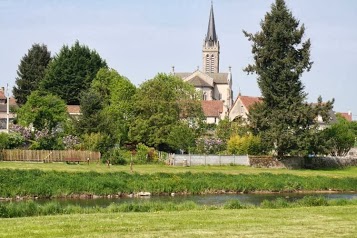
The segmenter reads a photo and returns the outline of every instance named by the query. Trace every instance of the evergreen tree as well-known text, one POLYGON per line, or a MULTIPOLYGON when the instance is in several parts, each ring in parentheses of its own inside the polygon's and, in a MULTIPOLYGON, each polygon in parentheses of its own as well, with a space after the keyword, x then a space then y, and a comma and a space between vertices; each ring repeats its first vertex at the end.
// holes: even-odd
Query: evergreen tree
POLYGON ((51 53, 47 50, 47 46, 43 44, 33 44, 32 46, 21 60, 21 61, 18 67, 16 80, 15 82, 16 86, 14 86, 13 90, 13 94, 17 101, 17 103, 21 105, 26 103, 27 99, 31 92, 37 90, 39 86, 39 82, 44 79, 45 71, 51 59, 51 53))
POLYGON ((82 45, 81 46, 77 40, 74 45, 71 47, 64 45, 49 65, 44 79, 41 83, 41 88, 53 94, 57 95, 64 100, 68 104, 79 105, 79 100, 81 92, 89 89, 90 85, 99 69, 107 66, 106 62, 102 60, 98 53, 93 50, 91 50, 86 46, 82 45))
POLYGON ((323 103, 321 98, 316 105, 306 104, 306 99, 307 95, 304 91, 304 87, 300 79, 302 73, 311 69, 312 63, 310 60, 310 50, 311 44, 309 39, 302 41, 305 31, 304 25, 300 25, 299 21, 295 18, 287 7, 284 0, 277 0, 271 7, 271 11, 266 14, 264 19, 261 23, 261 31, 254 34, 248 33, 244 31, 245 36, 252 42, 252 51, 254 58, 254 64, 248 65, 245 70, 247 73, 256 73, 258 78, 258 82, 263 98, 263 103, 256 105, 250 113, 250 124, 255 134, 260 134, 263 141, 275 150, 276 154, 281 157, 287 154, 298 154, 307 153, 307 146, 312 135, 317 129, 316 117, 322 114, 326 122, 328 119, 328 111, 332 109, 333 102, 323 103))

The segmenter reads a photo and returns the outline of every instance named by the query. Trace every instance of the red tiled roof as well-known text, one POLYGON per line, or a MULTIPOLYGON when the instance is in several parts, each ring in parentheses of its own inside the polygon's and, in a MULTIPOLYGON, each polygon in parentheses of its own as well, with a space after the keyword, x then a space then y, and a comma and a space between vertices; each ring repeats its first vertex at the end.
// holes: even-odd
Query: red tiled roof
POLYGON ((67 105, 67 112, 70 114, 79 114, 80 112, 80 106, 78 105, 67 105))
POLYGON ((348 121, 352 121, 352 113, 336 113, 340 115, 348 121))
POLYGON ((260 97, 243 96, 239 96, 239 98, 246 109, 249 111, 249 110, 255 103, 259 103, 262 102, 262 98, 260 97))
POLYGON ((17 106, 17 102, 15 98, 14 97, 10 97, 9 100, 10 107, 11 106, 17 106))
POLYGON ((6 98, 4 91, 1 89, 0 90, 0 100, 5 100, 6 98))
POLYGON ((208 101, 202 100, 204 101, 201 101, 202 108, 205 116, 208 117, 220 117, 220 115, 223 111, 223 101, 219 100, 208 101))

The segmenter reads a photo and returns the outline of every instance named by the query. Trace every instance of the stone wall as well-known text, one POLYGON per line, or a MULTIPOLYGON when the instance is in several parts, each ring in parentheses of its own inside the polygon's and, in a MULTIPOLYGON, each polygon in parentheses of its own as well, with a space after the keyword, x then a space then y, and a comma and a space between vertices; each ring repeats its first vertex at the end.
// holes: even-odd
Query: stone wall
POLYGON ((269 156, 249 156, 249 160, 250 166, 254 167, 265 168, 282 168, 295 169, 299 169, 304 167, 304 159, 299 157, 288 157, 281 160, 278 160, 277 158, 269 156))
POLYGON ((269 168, 278 168, 299 169, 306 168, 310 169, 333 168, 340 168, 352 166, 357 166, 357 157, 314 157, 310 158, 294 157, 287 157, 283 159, 279 160, 277 158, 269 156, 249 156, 249 162, 250 166, 254 167, 269 168))

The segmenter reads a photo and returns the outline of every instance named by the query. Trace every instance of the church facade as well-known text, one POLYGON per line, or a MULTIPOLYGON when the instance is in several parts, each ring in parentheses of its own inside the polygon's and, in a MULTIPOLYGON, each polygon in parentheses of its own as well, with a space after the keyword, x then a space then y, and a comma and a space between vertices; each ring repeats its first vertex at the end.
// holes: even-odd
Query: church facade
POLYGON ((202 70, 198 69, 193 72, 175 72, 173 67, 173 74, 179 77, 183 80, 193 85, 196 89, 202 93, 202 106, 204 114, 205 114, 207 123, 211 124, 216 123, 228 116, 228 115, 233 103, 232 78, 231 69, 227 72, 222 73, 219 68, 220 58, 220 44, 216 32, 213 5, 211 5, 208 27, 206 36, 205 37, 202 50, 202 70))

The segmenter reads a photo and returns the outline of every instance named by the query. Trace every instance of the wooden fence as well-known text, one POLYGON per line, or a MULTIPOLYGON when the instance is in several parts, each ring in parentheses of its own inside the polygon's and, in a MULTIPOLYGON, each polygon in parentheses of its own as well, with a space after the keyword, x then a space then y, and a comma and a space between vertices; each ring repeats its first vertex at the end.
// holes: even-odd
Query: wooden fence
POLYGON ((85 161, 89 158, 90 162, 98 162, 100 159, 100 152, 87 151, 67 150, 4 150, 0 151, 1 155, 0 156, 0 160, 7 161, 17 161, 40 162, 62 162, 66 161, 66 158, 76 158, 80 161, 85 161))

